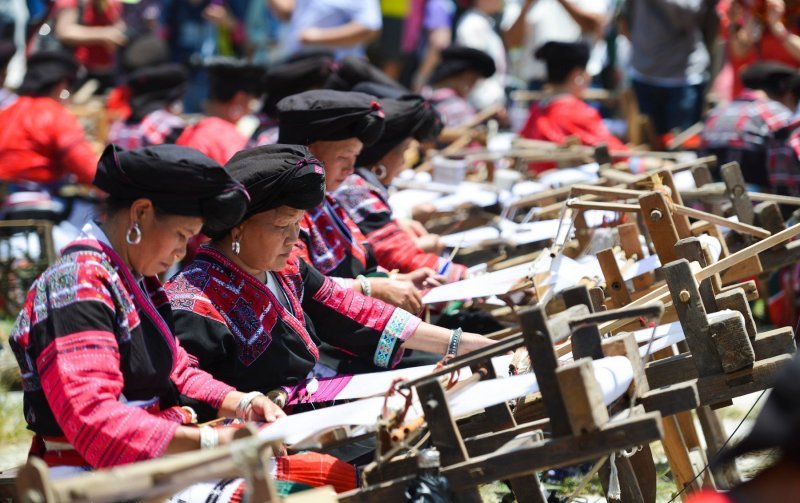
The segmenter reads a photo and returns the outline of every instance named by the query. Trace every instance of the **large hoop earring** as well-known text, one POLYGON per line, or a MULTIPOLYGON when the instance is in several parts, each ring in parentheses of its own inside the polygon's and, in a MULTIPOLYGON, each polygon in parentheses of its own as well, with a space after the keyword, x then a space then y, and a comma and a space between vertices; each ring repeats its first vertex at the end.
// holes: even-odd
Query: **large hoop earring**
POLYGON ((232 243, 232 251, 234 254, 239 255, 241 247, 239 238, 236 238, 232 243))
POLYGON ((378 164, 373 171, 378 178, 382 181, 383 181, 388 174, 388 169, 382 164, 378 164))
POLYGON ((136 245, 140 243, 142 238, 142 233, 138 223, 134 223, 128 230, 126 234, 126 242, 130 245, 136 245))

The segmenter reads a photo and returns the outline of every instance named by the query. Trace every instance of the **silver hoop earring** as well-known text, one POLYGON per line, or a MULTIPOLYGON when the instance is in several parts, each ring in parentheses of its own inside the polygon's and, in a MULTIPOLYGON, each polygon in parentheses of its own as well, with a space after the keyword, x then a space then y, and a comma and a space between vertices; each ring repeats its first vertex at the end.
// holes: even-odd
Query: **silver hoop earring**
POLYGON ((374 171, 375 175, 381 180, 383 180, 388 174, 388 170, 383 164, 379 164, 374 171))
POLYGON ((142 238, 142 233, 138 223, 134 223, 129 229, 126 235, 126 242, 130 245, 136 245, 140 243, 142 238))
POLYGON ((232 243, 232 252, 237 255, 239 255, 241 247, 240 246, 240 241, 237 237, 232 243))

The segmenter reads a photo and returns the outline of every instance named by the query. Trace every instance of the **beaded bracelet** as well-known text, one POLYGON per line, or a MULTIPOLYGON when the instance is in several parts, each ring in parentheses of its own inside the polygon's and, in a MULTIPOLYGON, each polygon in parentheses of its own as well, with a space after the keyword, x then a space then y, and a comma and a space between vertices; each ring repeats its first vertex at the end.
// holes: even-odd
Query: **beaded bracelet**
POLYGON ((372 295, 371 284, 369 280, 363 275, 359 275, 355 278, 359 281, 361 287, 362 293, 366 296, 371 297, 372 295))
POLYGON ((452 356, 456 356, 460 342, 463 331, 460 327, 452 330, 450 339, 446 355, 452 356))

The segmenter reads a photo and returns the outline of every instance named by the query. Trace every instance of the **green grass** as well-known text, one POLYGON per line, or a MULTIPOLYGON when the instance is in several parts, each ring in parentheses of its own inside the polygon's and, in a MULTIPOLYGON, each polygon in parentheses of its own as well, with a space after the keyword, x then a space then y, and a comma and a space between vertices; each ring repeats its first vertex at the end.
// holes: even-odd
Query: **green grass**
POLYGON ((12 394, 5 389, 0 389, 0 445, 5 446, 9 446, 15 444, 29 443, 33 433, 26 429, 26 423, 24 419, 21 395, 16 393, 12 394))

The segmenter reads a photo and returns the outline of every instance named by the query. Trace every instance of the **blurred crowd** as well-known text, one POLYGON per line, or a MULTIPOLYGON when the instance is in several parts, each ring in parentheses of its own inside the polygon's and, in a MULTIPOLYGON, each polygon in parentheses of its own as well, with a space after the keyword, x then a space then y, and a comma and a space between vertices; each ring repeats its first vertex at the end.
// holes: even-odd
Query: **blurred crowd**
MULTIPOLYGON (((175 141, 186 133, 186 114, 207 114, 234 123, 247 116, 258 117, 256 143, 275 141, 277 129, 270 127, 269 113, 280 98, 309 89, 328 88, 349 91, 362 79, 393 84, 431 99, 450 128, 464 125, 480 111, 493 106, 500 126, 530 138, 561 142, 571 136, 586 144, 606 143, 619 150, 630 140, 663 149, 678 134, 702 122, 712 108, 740 100, 746 91, 764 92, 763 79, 773 83, 768 97, 788 110, 769 105, 762 138, 794 119, 799 86, 792 72, 800 66, 800 3, 796 0, 134 0, 6 0, 0 4, 0 31, 6 87, 0 92, 0 110, 23 94, 49 95, 60 101, 89 81, 91 92, 103 97, 107 115, 145 129, 154 143, 175 141), (37 68, 25 68, 39 52, 71 54, 79 65, 58 88, 48 78, 44 89, 35 89, 37 68), (742 77, 748 67, 767 61, 784 66, 780 85, 775 88, 776 71, 751 78, 747 90, 742 77), (509 99, 519 90, 573 96, 572 100, 509 99), (585 103, 586 90, 603 92, 615 99, 585 103), (161 115, 142 126, 145 117, 157 109, 170 111, 170 117, 161 115), (644 135, 631 120, 633 115, 646 118, 644 135), (154 77, 146 71, 172 64, 154 77), (225 71, 222 59, 240 67, 225 71), (160 95, 153 106, 152 93, 160 95)), ((685 145, 719 151, 718 139, 731 142, 727 131, 685 145)), ((3 119, 11 133, 4 140, 0 124, 0 156, 19 132, 14 116, 3 119)), ((123 123, 112 125, 109 140, 125 143, 130 134, 123 123)), ((222 163, 244 144, 234 137, 232 150, 221 157, 222 163)), ((35 128, 49 128, 43 115, 35 128)), ((66 168, 80 178, 81 169, 66 168)), ((2 179, 13 179, 3 167, 2 179)))

